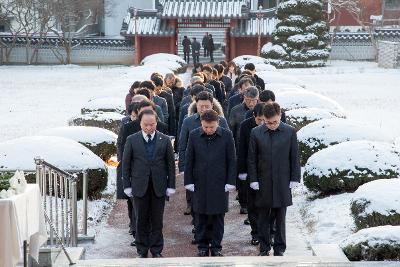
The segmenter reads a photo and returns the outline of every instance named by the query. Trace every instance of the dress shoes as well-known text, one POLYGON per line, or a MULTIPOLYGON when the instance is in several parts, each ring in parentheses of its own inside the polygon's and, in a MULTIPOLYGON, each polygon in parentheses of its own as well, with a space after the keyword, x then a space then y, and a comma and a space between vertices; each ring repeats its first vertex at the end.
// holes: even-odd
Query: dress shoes
POLYGON ((240 208, 240 214, 248 214, 248 212, 247 208, 240 208))
POLYGON ((274 251, 274 256, 282 256, 285 254, 281 251, 274 251))
POLYGON ((244 221, 245 226, 246 225, 250 225, 250 222, 248 218, 247 217, 244 221))
POLYGON ((196 227, 193 227, 192 232, 193 234, 196 233, 196 227))
POLYGON ((199 250, 198 254, 196 255, 199 257, 208 257, 209 255, 209 251, 207 250, 199 250))
POLYGON ((259 256, 270 256, 270 252, 268 251, 261 251, 259 254, 259 256))
POLYGON ((191 244, 194 245, 198 244, 198 241, 197 240, 193 238, 191 241, 191 244))
POLYGON ((259 245, 259 240, 258 239, 253 237, 251 241, 251 244, 255 246, 259 245))
POLYGON ((222 255, 221 251, 211 251, 211 256, 214 257, 223 257, 223 253, 222 255))
POLYGON ((156 254, 152 254, 153 258, 162 258, 163 257, 161 253, 154 253, 156 254))
POLYGON ((130 245, 131 246, 136 246, 136 241, 135 240, 131 242, 130 245))
POLYGON ((139 254, 137 258, 147 258, 147 254, 139 254))

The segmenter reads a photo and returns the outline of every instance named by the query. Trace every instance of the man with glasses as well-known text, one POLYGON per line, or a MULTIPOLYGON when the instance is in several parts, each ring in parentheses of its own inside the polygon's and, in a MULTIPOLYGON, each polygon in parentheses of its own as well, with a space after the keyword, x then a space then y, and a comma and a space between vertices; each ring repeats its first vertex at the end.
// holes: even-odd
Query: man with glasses
MULTIPOLYGON (((246 111, 253 109, 257 103, 259 98, 259 92, 257 88, 253 86, 250 86, 244 91, 243 96, 243 102, 232 109, 229 116, 229 125, 234 137, 236 147, 238 147, 239 141, 240 129, 240 125, 245 118, 246 111)), ((247 198, 246 191, 247 193, 246 185, 245 181, 239 179, 237 182, 238 188, 239 202, 241 207, 240 210, 240 214, 247 214, 247 198)))
POLYGON ((291 189, 297 185, 300 181, 301 173, 299 158, 297 136, 296 131, 293 127, 281 122, 281 109, 278 103, 265 104, 263 111, 265 119, 265 124, 258 126, 252 130, 250 137, 248 156, 248 178, 252 189, 256 191, 255 204, 258 210, 258 234, 260 245, 260 256, 269 256, 271 247, 270 236, 271 213, 274 213, 276 222, 276 230, 273 247, 274 251, 274 256, 283 256, 286 249, 286 237, 285 222, 287 206, 292 205, 291 189))

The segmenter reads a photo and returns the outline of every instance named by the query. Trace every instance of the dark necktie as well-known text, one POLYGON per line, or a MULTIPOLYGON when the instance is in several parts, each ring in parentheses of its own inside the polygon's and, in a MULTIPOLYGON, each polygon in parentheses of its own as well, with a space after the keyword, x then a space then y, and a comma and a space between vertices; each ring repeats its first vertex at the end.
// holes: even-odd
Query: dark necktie
POLYGON ((149 144, 152 140, 151 136, 149 133, 147 136, 148 140, 147 141, 149 144))

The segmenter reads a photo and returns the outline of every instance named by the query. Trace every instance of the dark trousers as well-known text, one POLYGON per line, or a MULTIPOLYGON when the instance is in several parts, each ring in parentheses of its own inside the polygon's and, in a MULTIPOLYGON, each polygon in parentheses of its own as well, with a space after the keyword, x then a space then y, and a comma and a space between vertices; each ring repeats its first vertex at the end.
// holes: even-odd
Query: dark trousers
POLYGON ((271 225, 273 222, 273 218, 275 218, 276 231, 274 235, 274 242, 273 247, 274 251, 285 252, 286 248, 286 228, 285 224, 287 207, 282 207, 280 208, 258 208, 258 236, 260 243, 260 251, 269 251, 271 248, 270 240, 271 234, 271 225))
POLYGON ((209 52, 207 48, 205 46, 204 49, 204 57, 208 57, 209 56, 209 52))
POLYGON ((190 52, 185 52, 184 50, 184 59, 188 64, 190 60, 190 52))
POLYGON ((249 186, 247 181, 243 181, 239 179, 237 179, 238 191, 239 201, 241 209, 242 208, 248 208, 248 199, 247 195, 248 193, 248 188, 249 186))
POLYGON ((133 198, 129 198, 128 200, 127 198, 128 214, 130 221, 130 230, 134 232, 135 234, 136 230, 136 214, 135 209, 133 204, 134 200, 133 198))
POLYGON ((258 240, 258 216, 257 207, 255 206, 256 192, 256 191, 250 188, 249 187, 247 196, 248 198, 247 204, 248 212, 248 216, 251 228, 251 234, 252 238, 257 238, 258 240))
POLYGON ((199 63, 200 59, 199 61, 199 53, 201 52, 197 51, 192 54, 194 64, 199 63))
POLYGON ((209 51, 210 57, 210 61, 213 62, 214 62, 213 52, 215 51, 211 50, 209 51))
POLYGON ((149 249, 153 255, 162 252, 164 243, 163 238, 162 230, 163 226, 163 216, 165 204, 165 197, 157 197, 154 192, 153 185, 150 178, 150 180, 146 194, 142 198, 136 197, 134 199, 134 206, 136 213, 137 218, 136 221, 136 242, 137 250, 138 254, 147 254, 149 249))
POLYGON ((225 214, 217 214, 213 215, 201 214, 195 214, 198 220, 196 224, 196 234, 199 242, 198 247, 199 251, 206 251, 210 250, 215 253, 221 251, 222 249, 221 243, 223 238, 224 230, 224 218, 225 214))

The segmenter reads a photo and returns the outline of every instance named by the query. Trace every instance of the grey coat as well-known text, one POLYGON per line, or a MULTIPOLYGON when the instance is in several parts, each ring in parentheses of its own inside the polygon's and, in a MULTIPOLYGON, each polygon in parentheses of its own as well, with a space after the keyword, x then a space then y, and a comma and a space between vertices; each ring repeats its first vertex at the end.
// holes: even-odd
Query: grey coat
POLYGON ((284 123, 280 123, 280 125, 276 131, 270 131, 265 124, 253 128, 250 137, 248 156, 248 178, 250 183, 255 182, 259 182, 260 190, 256 191, 256 197, 255 206, 262 208, 273 208, 286 207, 292 205, 292 200, 291 191, 289 187, 290 181, 300 182, 301 173, 298 150, 298 144, 296 130, 292 127, 284 123))
POLYGON ((215 135, 211 136, 207 136, 201 128, 194 130, 190 133, 189 140, 186 152, 184 182, 185 185, 194 184, 193 203, 193 208, 196 213, 203 214, 222 214, 228 212, 228 199, 229 193, 225 192, 225 184, 235 185, 236 177, 236 154, 232 134, 230 130, 218 127, 215 135))
POLYGON ((124 188, 132 188, 132 193, 134 197, 143 197, 146 193, 150 177, 151 175, 154 191, 157 197, 166 196, 166 188, 175 188, 175 178, 176 180, 174 154, 171 142, 169 137, 157 131, 155 137, 156 141, 154 159, 149 161, 146 156, 146 152, 144 142, 145 142, 141 131, 135 134, 130 135, 127 139, 124 149, 122 164, 122 175, 124 184, 124 188))
POLYGON ((167 124, 168 124, 168 120, 169 116, 168 107, 166 99, 163 98, 159 96, 155 95, 154 96, 152 100, 152 101, 161 108, 163 116, 163 120, 162 121, 167 124))

